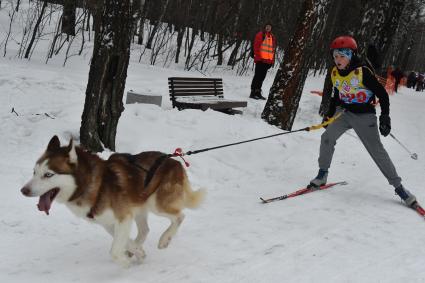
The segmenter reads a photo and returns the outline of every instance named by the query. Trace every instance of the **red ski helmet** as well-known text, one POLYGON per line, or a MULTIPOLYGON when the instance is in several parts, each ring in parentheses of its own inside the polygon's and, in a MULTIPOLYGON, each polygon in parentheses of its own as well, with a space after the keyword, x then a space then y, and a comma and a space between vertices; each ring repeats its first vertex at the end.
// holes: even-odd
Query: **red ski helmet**
POLYGON ((330 46, 330 49, 346 48, 350 49, 354 51, 357 51, 357 44, 355 40, 352 36, 338 36, 340 37, 336 37, 332 42, 330 46))

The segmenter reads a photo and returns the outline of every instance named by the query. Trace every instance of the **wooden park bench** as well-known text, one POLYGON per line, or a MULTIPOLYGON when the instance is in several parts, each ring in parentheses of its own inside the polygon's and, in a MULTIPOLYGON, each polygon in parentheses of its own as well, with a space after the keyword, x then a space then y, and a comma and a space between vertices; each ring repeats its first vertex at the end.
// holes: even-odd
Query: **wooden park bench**
POLYGON ((225 99, 223 95, 223 83, 221 78, 204 78, 182 77, 170 77, 168 79, 169 93, 173 108, 176 108, 180 110, 187 109, 199 109, 204 111, 210 108, 212 109, 230 114, 240 113, 242 112, 232 108, 247 107, 247 101, 237 101, 225 99))

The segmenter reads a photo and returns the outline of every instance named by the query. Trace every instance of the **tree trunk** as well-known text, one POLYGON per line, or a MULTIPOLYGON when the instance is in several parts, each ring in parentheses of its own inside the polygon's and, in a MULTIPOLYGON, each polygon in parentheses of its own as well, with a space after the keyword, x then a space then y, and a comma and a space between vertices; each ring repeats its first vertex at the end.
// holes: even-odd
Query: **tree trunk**
POLYGON ((33 45, 36 37, 37 32, 41 23, 42 19, 44 15, 45 10, 47 6, 47 0, 45 0, 42 5, 42 7, 39 16, 35 25, 31 39, 29 44, 26 50, 26 52, 24 56, 24 58, 28 59, 33 45))
POLYGON ((15 13, 16 15, 16 11, 14 8, 11 15, 10 14, 10 19, 8 31, 7 32, 5 41, 4 46, 4 52, 3 56, 5 57, 7 52, 7 47, 8 43, 12 30, 12 25, 14 21, 15 13))
POLYGON ((223 35, 219 34, 218 34, 217 51, 217 65, 220 66, 223 64, 223 35))
POLYGON ((232 66, 234 66, 236 64, 236 60, 239 49, 242 43, 241 37, 240 39, 239 37, 236 42, 236 44, 229 57, 229 60, 227 65, 232 66))
POLYGON ((177 46, 175 58, 175 63, 178 63, 179 61, 179 55, 180 53, 183 40, 184 32, 185 31, 184 28, 179 26, 180 27, 176 27, 178 33, 177 38, 177 46))
POLYGON ((140 45, 144 44, 143 43, 144 37, 144 24, 145 22, 149 4, 149 0, 141 0, 139 15, 140 13, 139 26, 137 43, 140 45))
POLYGON ((75 36, 75 32, 76 12, 76 4, 74 0, 65 0, 63 4, 62 28, 62 33, 64 33, 68 35, 75 36))
MULTIPOLYGON (((364 54, 369 43, 373 43, 375 45, 380 56, 380 62, 384 62, 386 59, 387 53, 392 42, 393 37, 397 28, 406 0, 379 0, 375 1, 364 1, 364 15, 362 23, 356 37, 358 42, 360 52, 364 54)), ((385 64, 382 64, 382 68, 376 71, 381 74, 385 72, 385 64)))
POLYGON ((154 37, 155 36, 160 24, 162 23, 159 22, 155 22, 154 25, 153 29, 152 29, 150 34, 149 35, 146 45, 147 50, 152 48, 152 45, 154 37))
POLYGON ((139 21, 139 26, 138 35, 137 44, 141 45, 143 44, 144 30, 144 19, 142 16, 139 21))
MULTIPOLYGON (((188 47, 188 51, 185 64, 185 70, 190 70, 191 66, 190 68, 191 53, 194 43, 196 37, 196 33, 195 30, 192 30, 191 39, 188 47)), ((190 34, 186 35, 189 36, 189 35, 190 34)), ((188 30, 189 32, 189 29, 188 30)))
MULTIPOLYGON (((420 11, 415 4, 415 0, 407 0, 398 24, 397 30, 395 31, 395 35, 393 36, 391 45, 388 54, 387 58, 391 58, 390 64, 392 65, 401 66, 403 61, 404 55, 407 51, 409 45, 410 37, 411 33, 409 33, 413 23, 417 21, 420 11)), ((401 68, 404 70, 406 66, 401 68)))
POLYGON ((296 114, 302 91, 308 70, 305 60, 307 48, 310 39, 315 37, 322 32, 326 22, 326 14, 330 4, 331 0, 305 0, 298 18, 298 22, 296 30, 290 41, 289 47, 285 53, 283 61, 277 73, 270 91, 269 97, 262 113, 262 118, 271 124, 285 130, 291 130, 296 114))
POLYGON ((84 146, 93 151, 103 151, 103 145, 111 150, 115 150, 115 140, 118 122, 121 113, 124 109, 122 100, 123 96, 129 61, 133 19, 131 0, 123 0, 119 1, 107 0, 97 0, 97 5, 95 13, 95 39, 87 87, 86 92, 86 96, 80 131, 81 142, 84 146))
POLYGON ((162 1, 158 1, 161 6, 162 11, 158 19, 154 22, 154 26, 152 31, 150 35, 149 36, 146 46, 147 49, 151 49, 152 47, 153 40, 156 33, 161 25, 169 4, 169 0, 165 0, 165 3, 162 3, 162 1))

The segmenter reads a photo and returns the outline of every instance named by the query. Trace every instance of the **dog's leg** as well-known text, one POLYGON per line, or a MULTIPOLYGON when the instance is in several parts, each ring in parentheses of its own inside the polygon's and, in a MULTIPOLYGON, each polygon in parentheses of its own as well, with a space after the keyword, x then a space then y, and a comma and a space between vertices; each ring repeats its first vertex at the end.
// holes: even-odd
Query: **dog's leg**
POLYGON ((184 215, 183 213, 180 213, 176 215, 170 214, 160 214, 170 219, 171 223, 167 230, 161 236, 158 244, 158 248, 161 249, 168 247, 169 244, 172 238, 176 233, 185 216, 184 215))
POLYGON ((138 245, 142 245, 146 239, 147 235, 149 232, 149 228, 147 220, 147 217, 148 215, 146 210, 145 212, 138 214, 135 219, 138 229, 138 234, 135 240, 135 241, 138 245))
POLYGON ((134 240, 129 240, 128 245, 128 251, 136 256, 136 258, 139 264, 143 261, 146 256, 145 252, 142 245, 146 239, 149 229, 147 221, 147 211, 143 211, 143 212, 136 215, 135 220, 137 225, 138 231, 137 238, 133 241, 134 240))
MULTIPOLYGON (((126 254, 128 257, 132 257, 134 255, 136 256, 137 260, 141 263, 142 260, 146 257, 145 252, 134 240, 128 238, 126 254)), ((103 229, 104 227, 107 233, 108 232, 112 237, 113 239, 114 235, 114 225, 102 225, 103 229)))
POLYGON ((111 249, 110 253, 113 259, 119 264, 126 268, 130 267, 130 259, 126 253, 127 243, 128 245, 132 221, 134 219, 128 217, 120 222, 116 222, 114 226, 113 240, 111 249))

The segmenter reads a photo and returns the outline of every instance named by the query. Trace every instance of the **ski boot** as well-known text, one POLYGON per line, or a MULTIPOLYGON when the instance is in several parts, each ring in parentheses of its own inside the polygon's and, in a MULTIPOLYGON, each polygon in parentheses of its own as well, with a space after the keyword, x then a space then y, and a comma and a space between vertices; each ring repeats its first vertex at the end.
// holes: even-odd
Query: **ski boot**
POLYGON ((308 186, 308 187, 313 189, 317 189, 319 188, 327 183, 328 172, 327 170, 319 169, 317 176, 312 180, 311 180, 309 185, 308 186))
POLYGON ((413 208, 416 203, 416 197, 401 185, 395 189, 396 194, 404 201, 406 205, 413 208))

